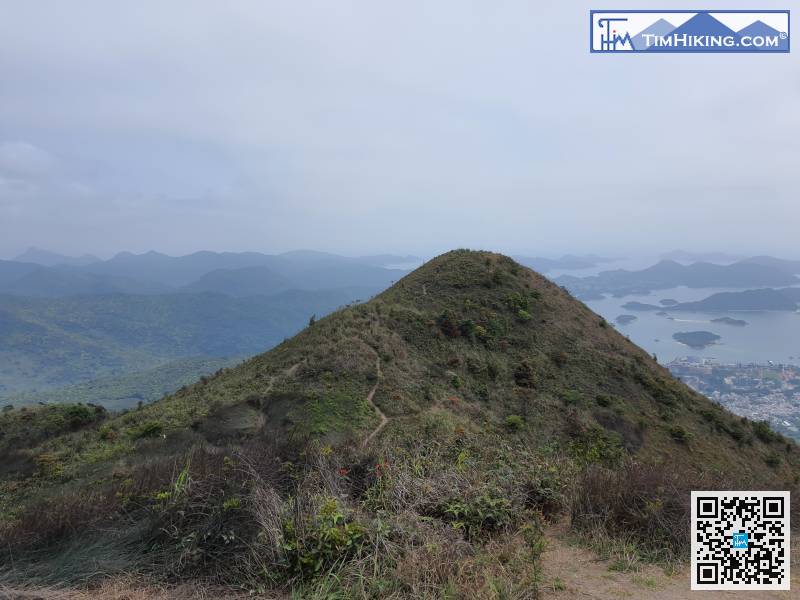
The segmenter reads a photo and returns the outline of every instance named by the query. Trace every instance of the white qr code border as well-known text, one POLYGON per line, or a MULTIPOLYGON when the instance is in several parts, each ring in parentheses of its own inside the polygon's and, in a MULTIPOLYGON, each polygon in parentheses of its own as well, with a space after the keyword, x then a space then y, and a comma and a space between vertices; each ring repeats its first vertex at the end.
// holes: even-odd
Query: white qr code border
MULTIPOLYGON (((691 491, 691 590, 790 590, 790 493, 786 491, 691 491), (719 570, 719 561, 697 561, 701 554, 709 550, 709 546, 702 543, 698 536, 698 525, 700 521, 719 520, 715 517, 698 515, 698 500, 705 498, 747 498, 747 497, 763 499, 768 498, 783 498, 783 516, 773 516, 771 520, 779 520, 785 523, 783 530, 784 535, 776 538, 780 540, 785 550, 784 571, 783 581, 779 583, 757 583, 731 582, 719 583, 720 575, 714 571, 714 563, 719 570), (711 570, 704 572, 713 583, 699 581, 699 565, 708 565, 711 570)), ((732 542, 734 529, 741 530, 743 527, 734 527, 725 534, 730 536, 732 542)), ((713 503, 708 503, 706 510, 714 507, 713 503)), ((743 552, 747 550, 732 549, 733 552, 743 552)), ((713 515, 713 511, 708 514, 713 515)))

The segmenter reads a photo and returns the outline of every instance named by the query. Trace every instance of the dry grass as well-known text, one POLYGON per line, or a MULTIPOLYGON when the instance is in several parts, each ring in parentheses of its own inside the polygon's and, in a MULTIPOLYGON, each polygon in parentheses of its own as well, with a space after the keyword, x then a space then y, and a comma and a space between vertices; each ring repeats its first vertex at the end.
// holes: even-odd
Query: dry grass
MULTIPOLYGON (((69 589, 53 587, 37 587, 31 586, 9 587, 0 585, 0 600, 209 600, 223 598, 234 600, 255 597, 252 595, 227 588, 193 585, 166 586, 156 583, 130 577, 112 577, 104 580, 95 587, 69 589)), ((286 598, 285 595, 254 596, 262 598, 286 598)))

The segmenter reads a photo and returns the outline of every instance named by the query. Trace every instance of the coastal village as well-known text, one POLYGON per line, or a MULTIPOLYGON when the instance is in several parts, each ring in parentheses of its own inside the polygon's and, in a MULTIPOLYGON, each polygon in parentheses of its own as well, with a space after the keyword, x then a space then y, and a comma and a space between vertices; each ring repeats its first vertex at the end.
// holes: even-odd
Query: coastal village
POLYGON ((678 358, 667 365, 672 374, 694 389, 739 415, 755 420, 764 420, 769 422, 775 430, 800 441, 800 367, 789 364, 721 364, 712 358, 689 357, 678 358))

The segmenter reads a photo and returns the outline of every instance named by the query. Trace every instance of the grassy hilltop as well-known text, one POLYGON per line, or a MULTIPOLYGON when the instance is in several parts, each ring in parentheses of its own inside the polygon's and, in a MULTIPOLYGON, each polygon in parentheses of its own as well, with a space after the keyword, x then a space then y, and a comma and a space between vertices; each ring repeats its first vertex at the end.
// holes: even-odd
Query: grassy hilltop
POLYGON ((623 545, 636 560, 672 563, 688 558, 689 489, 797 489, 800 449, 765 426, 735 416, 677 381, 652 358, 559 287, 508 258, 496 254, 458 250, 432 260, 371 301, 333 313, 267 353, 221 371, 152 404, 116 417, 87 405, 14 409, 0 415, 0 582, 100 586, 104 577, 123 574, 162 584, 185 582, 282 597, 537 598, 543 584, 539 564, 547 523, 564 522, 587 544, 608 549, 623 545))

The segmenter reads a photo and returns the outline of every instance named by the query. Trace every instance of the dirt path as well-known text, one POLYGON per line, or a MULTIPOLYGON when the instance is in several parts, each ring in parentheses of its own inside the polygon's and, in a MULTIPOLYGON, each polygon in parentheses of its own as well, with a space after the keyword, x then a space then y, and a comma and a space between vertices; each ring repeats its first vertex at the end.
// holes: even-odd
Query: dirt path
POLYGON ((378 425, 363 441, 361 447, 366 447, 375 436, 377 436, 388 423, 389 419, 373 401, 374 396, 378 388, 382 374, 380 363, 380 359, 379 356, 376 360, 376 375, 377 379, 375 384, 370 391, 367 397, 367 402, 372 405, 380 417, 380 421, 378 425))
MULTIPOLYGON (((688 566, 671 575, 666 574, 661 568, 649 564, 635 572, 621 572, 609 570, 612 562, 600 559, 589 549, 571 544, 567 538, 565 525, 552 527, 547 533, 547 548, 542 558, 543 577, 542 586, 542 597, 547 599, 564 600, 617 600, 621 599, 646 600, 733 600, 749 597, 748 592, 714 591, 703 592, 690 590, 688 566)), ((795 564, 792 564, 792 591, 761 591, 752 595, 764 600, 787 600, 798 597, 796 590, 800 585, 795 564)))

